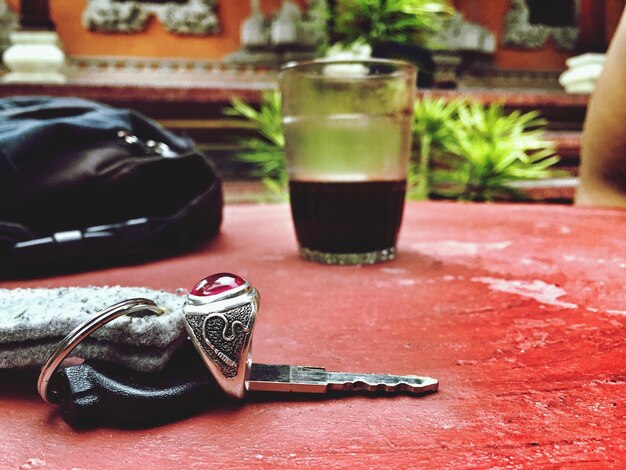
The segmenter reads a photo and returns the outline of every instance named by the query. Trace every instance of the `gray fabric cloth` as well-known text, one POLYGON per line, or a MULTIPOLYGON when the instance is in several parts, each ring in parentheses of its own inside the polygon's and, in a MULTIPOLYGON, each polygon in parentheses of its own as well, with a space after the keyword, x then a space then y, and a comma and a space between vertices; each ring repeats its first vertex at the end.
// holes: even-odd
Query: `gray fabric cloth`
POLYGON ((72 355, 88 359, 102 359, 121 364, 139 371, 159 371, 165 366, 173 353, 187 338, 182 319, 182 306, 185 300, 185 295, 143 288, 114 286, 110 287, 73 287, 49 289, 0 289, 0 368, 22 368, 42 365, 59 341, 76 326, 108 306, 127 299, 140 297, 151 299, 167 310, 163 315, 151 314, 119 317, 95 332, 80 344, 72 355))

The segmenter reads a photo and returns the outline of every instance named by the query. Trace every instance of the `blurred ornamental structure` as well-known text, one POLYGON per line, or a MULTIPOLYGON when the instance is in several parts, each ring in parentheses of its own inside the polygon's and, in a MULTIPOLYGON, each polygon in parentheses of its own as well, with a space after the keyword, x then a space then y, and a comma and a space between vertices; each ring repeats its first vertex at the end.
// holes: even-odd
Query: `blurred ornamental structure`
POLYGON ((511 7, 505 19, 505 33, 502 40, 504 45, 526 49, 537 49, 545 46, 549 39, 553 40, 557 47, 563 50, 572 50, 576 48, 579 33, 578 20, 580 13, 580 2, 576 0, 552 0, 548 2, 544 0, 537 1, 531 0, 511 0, 511 7))
POLYGON ((326 20, 328 13, 328 5, 326 0, 309 0, 308 7, 304 11, 291 0, 284 0, 279 10, 271 17, 267 16, 262 12, 259 0, 251 0, 251 14, 242 24, 240 31, 240 37, 241 49, 227 56, 225 60, 229 63, 276 66, 288 61, 309 59, 315 57, 317 49, 327 41, 327 29, 326 20))
POLYGON ((83 26, 92 31, 111 33, 135 33, 144 30, 149 20, 152 16, 156 17, 167 30, 175 34, 186 35, 202 35, 215 34, 220 31, 219 21, 215 12, 216 0, 201 0, 171 1, 167 2, 99 0, 89 0, 88 4, 82 15, 83 26))
POLYGON ((442 28, 429 40, 428 47, 432 50, 435 67, 435 83, 457 86, 459 71, 464 68, 472 68, 478 63, 491 63, 493 54, 497 51, 497 39, 495 33, 483 26, 466 20, 462 13, 458 12, 443 22, 442 28))
POLYGON ((16 29, 18 22, 17 16, 8 6, 4 0, 0 0, 0 58, 4 51, 10 46, 10 34, 16 29))
POLYGON ((435 50, 476 52, 487 54, 492 54, 496 51, 497 45, 497 41, 494 33, 488 29, 477 24, 466 20, 461 13, 457 13, 445 20, 441 29, 430 41, 430 48, 435 50))
POLYGON ((2 82, 7 83, 15 82, 48 83, 63 83, 67 80, 64 71, 66 57, 60 45, 60 41, 50 14, 49 0, 21 0, 20 5, 19 28, 9 34, 10 45, 2 55, 2 63, 10 71, 2 76, 2 82))

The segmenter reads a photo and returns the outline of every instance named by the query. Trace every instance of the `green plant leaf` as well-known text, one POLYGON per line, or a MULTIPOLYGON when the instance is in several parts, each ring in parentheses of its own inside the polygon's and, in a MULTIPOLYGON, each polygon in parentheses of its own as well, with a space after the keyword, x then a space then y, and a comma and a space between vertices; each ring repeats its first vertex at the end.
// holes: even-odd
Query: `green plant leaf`
POLYGON ((543 130, 547 122, 535 111, 523 114, 519 111, 505 113, 501 105, 485 106, 479 103, 459 101, 448 103, 441 99, 423 101, 415 105, 413 130, 415 143, 410 170, 411 174, 408 180, 410 189, 409 196, 423 197, 425 183, 429 194, 466 200, 517 199, 523 197, 523 192, 510 186, 512 182, 523 180, 540 179, 554 175, 552 168, 560 160, 555 154, 555 144, 543 139, 543 130), (429 139, 430 143, 426 151, 423 144, 429 139))
POLYGON ((236 98, 231 100, 231 107, 225 110, 225 114, 244 118, 255 124, 261 138, 252 138, 240 140, 240 144, 243 150, 239 153, 238 158, 243 161, 254 164, 254 174, 260 177, 269 190, 277 194, 286 194, 286 189, 288 184, 284 150, 285 141, 282 126, 281 101, 279 91, 269 91, 262 94, 258 109, 236 98))
POLYGON ((364 38, 369 44, 390 41, 411 42, 420 43, 424 33, 438 31, 441 27, 443 17, 455 11, 446 0, 337 0, 336 5, 333 26, 331 33, 333 39, 346 43, 350 43, 360 38, 364 38))

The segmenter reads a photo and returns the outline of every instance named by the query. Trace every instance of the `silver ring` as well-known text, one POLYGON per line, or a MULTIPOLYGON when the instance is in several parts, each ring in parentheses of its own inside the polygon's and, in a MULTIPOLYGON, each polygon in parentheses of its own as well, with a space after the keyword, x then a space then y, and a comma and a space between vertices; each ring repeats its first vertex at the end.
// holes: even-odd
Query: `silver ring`
POLYGON ((42 399, 46 402, 51 403, 51 397, 48 391, 48 386, 51 378, 61 364, 73 350, 77 346, 86 338, 101 327, 118 317, 134 313, 140 311, 151 311, 158 314, 163 313, 163 309, 157 305, 154 301, 142 298, 135 298, 126 300, 112 305, 101 311, 93 317, 79 325, 64 338, 59 344, 42 367, 37 382, 37 390, 42 399))
POLYGON ((193 344, 220 387, 227 395, 239 399, 243 397, 246 391, 246 383, 251 361, 251 343, 253 330, 260 299, 258 291, 245 279, 230 273, 217 273, 202 279, 190 292, 183 307, 183 317, 185 327, 193 344))

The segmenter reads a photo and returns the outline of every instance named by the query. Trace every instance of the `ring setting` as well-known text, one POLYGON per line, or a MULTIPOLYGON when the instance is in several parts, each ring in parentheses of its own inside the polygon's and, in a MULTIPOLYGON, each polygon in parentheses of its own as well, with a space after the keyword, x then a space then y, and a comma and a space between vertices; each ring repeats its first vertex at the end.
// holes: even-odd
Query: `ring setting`
POLYGON ((183 316, 185 327, 192 342, 225 394, 241 399, 245 393, 246 374, 251 364, 250 352, 252 335, 260 298, 257 290, 241 277, 227 273, 218 273, 207 277, 200 281, 189 294, 187 301, 183 307, 183 316))

